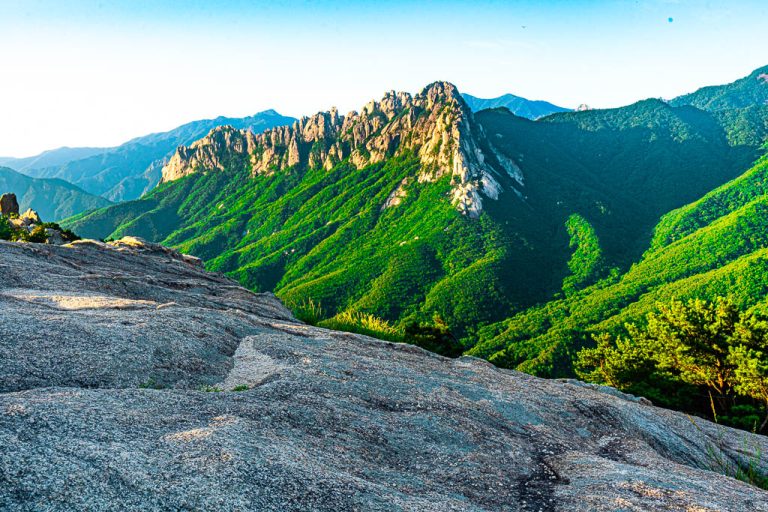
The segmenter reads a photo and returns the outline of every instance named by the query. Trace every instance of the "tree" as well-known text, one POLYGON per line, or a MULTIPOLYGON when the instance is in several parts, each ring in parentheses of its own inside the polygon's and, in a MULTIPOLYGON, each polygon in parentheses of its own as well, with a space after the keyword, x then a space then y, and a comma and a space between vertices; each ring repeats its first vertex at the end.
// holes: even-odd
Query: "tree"
POLYGON ((729 359, 730 347, 745 335, 745 327, 740 327, 740 313, 733 303, 721 297, 712 302, 695 299, 684 302, 674 300, 668 304, 657 304, 658 312, 647 314, 645 327, 627 324, 627 337, 618 336, 614 339, 608 333, 596 336, 597 347, 580 351, 576 363, 578 375, 587 380, 600 383, 669 403, 668 391, 674 388, 674 382, 704 387, 715 394, 722 409, 726 409, 733 387, 734 363, 729 359))
MULTIPOLYGON (((737 339, 729 351, 729 362, 734 368, 734 388, 737 393, 747 396, 764 403, 768 411, 768 323, 763 319, 751 314, 744 317, 737 327, 737 339)), ((768 415, 767 413, 758 430, 762 430, 768 423, 768 415)))
POLYGON ((587 381, 610 386, 629 393, 646 397, 657 403, 675 407, 690 401, 693 390, 680 381, 673 373, 660 368, 657 357, 658 347, 655 340, 648 338, 643 330, 632 324, 628 324, 626 328, 629 334, 625 337, 619 336, 614 339, 607 333, 598 334, 593 337, 597 344, 595 348, 582 349, 578 354, 575 365, 577 375, 587 381))
POLYGON ((731 377, 734 366, 728 361, 729 347, 733 344, 740 318, 740 312, 732 302, 719 296, 715 301, 711 302, 693 298, 687 302, 673 301, 668 305, 658 304, 659 313, 651 313, 647 316, 648 324, 645 334, 649 339, 657 341, 659 350, 657 357, 660 367, 676 372, 684 382, 695 385, 703 385, 716 393, 719 398, 725 398, 731 391, 731 377))
POLYGON ((639 332, 635 326, 631 324, 627 326, 630 333, 628 337, 619 336, 614 339, 607 333, 602 333, 594 336, 597 347, 583 350, 577 355, 576 368, 577 375, 588 381, 603 384, 621 389, 626 389, 636 383, 647 380, 657 369, 657 364, 648 346, 636 342, 642 338, 635 336, 639 332))

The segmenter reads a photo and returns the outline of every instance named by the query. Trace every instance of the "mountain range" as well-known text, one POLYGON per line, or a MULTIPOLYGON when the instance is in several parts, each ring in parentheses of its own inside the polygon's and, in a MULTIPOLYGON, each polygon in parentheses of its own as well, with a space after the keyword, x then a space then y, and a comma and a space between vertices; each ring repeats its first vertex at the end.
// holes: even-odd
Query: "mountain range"
MULTIPOLYGON (((532 122, 503 108, 474 112, 454 86, 438 81, 414 96, 393 92, 353 113, 324 112, 260 134, 222 126, 190 145, 179 148, 163 169, 161 184, 141 199, 72 218, 65 225, 84 236, 102 238, 136 235, 179 248, 203 258, 210 269, 225 272, 256 291, 274 291, 290 305, 319 304, 324 318, 360 312, 387 320, 397 327, 447 325, 467 349, 500 364, 547 375, 571 375, 568 351, 558 349, 584 342, 580 330, 564 343, 537 340, 542 333, 523 329, 517 322, 529 322, 558 339, 566 324, 562 315, 543 321, 539 311, 578 299, 606 286, 606 279, 619 280, 648 253, 656 225, 667 215, 745 173, 764 152, 768 114, 763 104, 703 109, 696 106, 701 95, 728 96, 708 89, 671 101, 647 100, 619 109, 556 113, 532 122)), ((720 92, 737 88, 759 99, 767 87, 759 69, 739 85, 721 86, 720 92)), ((633 294, 614 307, 624 308, 639 297, 633 294)))
POLYGON ((45 152, 40 155, 22 159, 0 158, 0 165, 5 165, 34 178, 53 178, 65 180, 92 194, 100 196, 113 202, 135 199, 156 186, 160 178, 161 168, 179 146, 191 143, 207 134, 210 130, 218 126, 227 125, 258 132, 277 126, 292 123, 295 119, 283 116, 271 109, 252 116, 241 118, 220 117, 188 123, 169 131, 152 134, 136 138, 114 148, 63 148, 45 152))
MULTIPOLYGON (((24 158, 0 157, 0 164, 32 177, 62 179, 79 187, 91 194, 102 196, 112 202, 117 202, 136 199, 156 186, 160 179, 161 170, 178 146, 190 144, 203 137, 212 129, 219 126, 230 126, 258 133, 273 127, 292 124, 296 119, 280 115, 272 109, 244 118, 220 117, 188 123, 169 131, 138 137, 114 148, 66 147, 46 151, 38 155, 24 158)), ((567 110, 543 101, 532 101, 509 94, 491 99, 483 99, 463 95, 473 111, 504 106, 517 115, 533 119, 553 113, 567 110)))
POLYGON ((499 97, 486 99, 476 97, 463 92, 462 96, 468 107, 474 112, 482 110, 500 108, 505 108, 517 116, 533 120, 555 113, 571 111, 571 109, 561 107, 545 101, 535 100, 531 100, 510 94, 505 94, 499 97))
POLYGON ((768 131, 768 86, 765 67, 734 83, 719 87, 706 87, 694 93, 672 100, 670 104, 699 114, 708 111, 722 128, 730 147, 748 154, 734 169, 743 165, 746 172, 683 206, 669 211, 648 232, 641 245, 644 253, 631 260, 633 264, 626 272, 614 274, 572 296, 558 299, 530 309, 500 323, 487 326, 479 331, 479 341, 469 353, 488 358, 496 363, 543 375, 558 375, 569 372, 572 354, 581 346, 588 345, 592 334, 606 331, 619 332, 625 323, 638 320, 655 309, 657 303, 674 299, 729 297, 742 308, 767 313, 766 292, 768 282, 765 251, 768 246, 768 232, 763 213, 764 204, 768 199, 765 181, 768 177, 767 141, 768 131), (745 165, 753 156, 755 162, 745 165), (696 106, 707 110, 694 110, 696 106))
POLYGON ((112 203, 104 198, 87 193, 76 186, 63 180, 57 179, 42 179, 32 178, 5 167, 0 167, 0 191, 15 193, 19 199, 21 211, 31 208, 36 211, 45 219, 51 221, 58 221, 84 211, 92 210, 108 206, 112 203))

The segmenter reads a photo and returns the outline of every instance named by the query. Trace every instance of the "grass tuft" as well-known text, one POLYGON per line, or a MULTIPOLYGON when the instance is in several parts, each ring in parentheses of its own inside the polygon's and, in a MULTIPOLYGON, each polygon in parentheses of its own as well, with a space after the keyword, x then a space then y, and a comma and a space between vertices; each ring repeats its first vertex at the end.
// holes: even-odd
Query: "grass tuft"
POLYGON ((295 303, 288 306, 291 310, 297 319, 307 324, 315 326, 319 324, 324 318, 324 312, 320 303, 315 302, 310 298, 304 300, 300 303, 295 303))
POLYGON ((361 334, 389 341, 398 342, 404 342, 404 333, 400 330, 394 327, 387 321, 369 314, 353 311, 344 311, 331 318, 319 322, 319 326, 330 329, 361 334))

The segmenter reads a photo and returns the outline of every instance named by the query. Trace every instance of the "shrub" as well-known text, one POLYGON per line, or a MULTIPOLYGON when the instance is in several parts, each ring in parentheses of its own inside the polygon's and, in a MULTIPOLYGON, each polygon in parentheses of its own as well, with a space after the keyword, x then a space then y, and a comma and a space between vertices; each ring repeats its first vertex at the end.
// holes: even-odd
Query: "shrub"
POLYGON ((14 230, 9 221, 6 217, 0 215, 0 240, 13 240, 14 230))
POLYGON ((317 325, 324 319, 324 313, 320 303, 318 302, 314 302, 311 298, 303 300, 301 303, 295 303, 288 306, 292 311, 295 317, 299 320, 310 325, 317 325))
POLYGON ((165 387, 163 385, 157 382, 154 378, 151 377, 144 382, 139 384, 138 387, 141 389, 155 389, 157 390, 162 389, 165 387))
POLYGON ((46 229, 43 225, 37 225, 31 231, 26 238, 26 241, 34 243, 46 243, 48 240, 48 235, 46 229))
POLYGON ((457 357, 463 354, 465 348, 449 330, 447 325, 439 316, 435 315, 433 319, 433 323, 423 323, 414 321, 407 324, 404 329, 405 341, 423 348, 430 351, 449 357, 457 357))
POLYGON ((41 227, 54 229, 60 232, 62 237, 66 242, 70 242, 82 239, 72 231, 68 229, 62 228, 59 224, 52 222, 47 222, 40 225, 43 226, 41 227))
POLYGON ((321 321, 318 325, 330 329, 355 333, 369 336, 389 341, 400 342, 404 342, 404 337, 403 332, 390 325, 387 321, 374 316, 370 314, 353 311, 344 311, 329 319, 321 321))

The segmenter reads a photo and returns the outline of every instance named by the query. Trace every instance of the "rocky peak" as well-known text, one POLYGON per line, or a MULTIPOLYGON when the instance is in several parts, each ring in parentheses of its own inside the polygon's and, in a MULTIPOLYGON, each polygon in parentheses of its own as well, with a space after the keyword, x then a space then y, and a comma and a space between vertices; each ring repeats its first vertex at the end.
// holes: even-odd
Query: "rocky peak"
MULTIPOLYGON (((514 190, 523 186, 522 174, 516 164, 495 150, 454 85, 446 82, 434 82, 415 95, 403 92, 388 91, 379 101, 370 101, 357 112, 340 115, 335 108, 296 121, 292 126, 275 128, 258 135, 228 127, 215 129, 207 136, 188 147, 180 147, 163 171, 163 181, 171 181, 200 170, 225 170, 228 161, 249 168, 253 174, 268 174, 295 168, 323 168, 327 170, 346 159, 358 169, 407 153, 415 153, 422 164, 420 174, 415 178, 420 182, 431 182, 448 175, 454 176, 451 200, 462 213, 476 218, 482 209, 482 196, 495 199, 503 189, 499 182, 502 175, 514 190)), ((406 185, 402 184, 392 192, 393 197, 404 197, 406 185)), ((399 201, 387 201, 384 206, 396 206, 399 201)))
POLYGON ((200 170, 225 170, 233 155, 243 155, 248 153, 252 147, 254 137, 253 133, 247 130, 240 130, 228 125, 214 127, 206 137, 195 142, 188 146, 180 146, 172 157, 162 170, 162 182, 175 180, 200 170))

